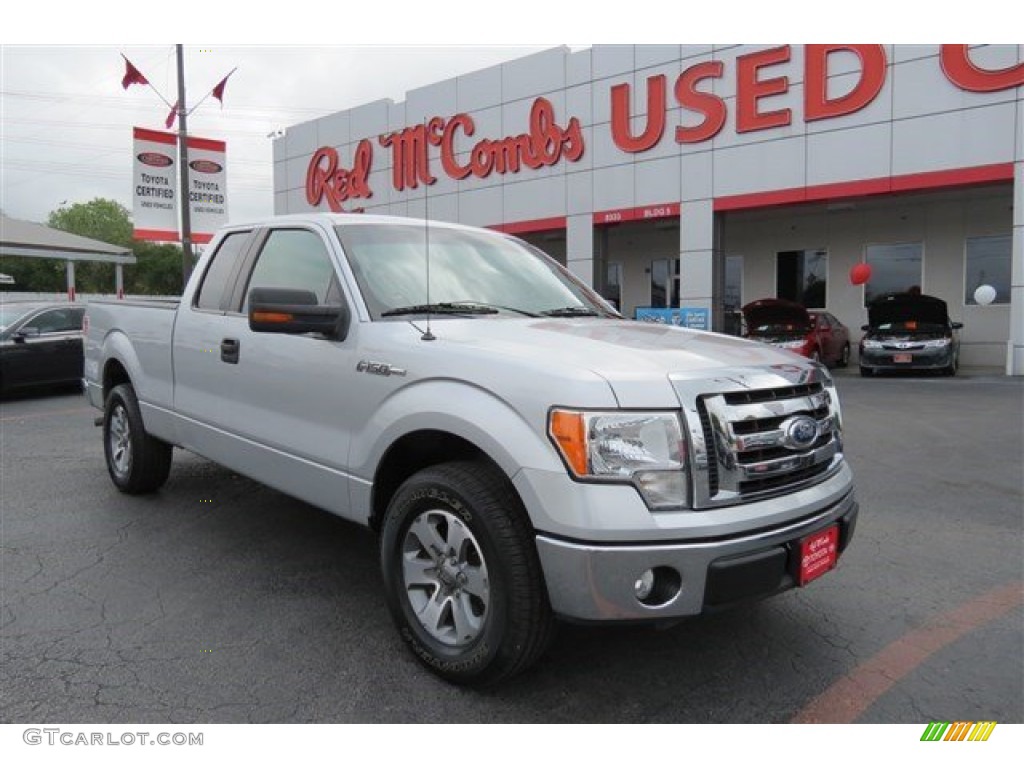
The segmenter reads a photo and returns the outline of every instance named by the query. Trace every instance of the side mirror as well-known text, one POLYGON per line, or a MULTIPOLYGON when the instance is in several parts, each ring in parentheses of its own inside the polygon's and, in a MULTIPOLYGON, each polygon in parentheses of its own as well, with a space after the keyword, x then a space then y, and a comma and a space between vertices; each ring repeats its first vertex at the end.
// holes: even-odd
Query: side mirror
POLYGON ((861 330, 864 331, 869 331, 871 326, 866 324, 861 326, 861 330))
POLYGON ((248 320, 250 329, 255 332, 295 334, 319 333, 330 339, 343 340, 347 337, 351 315, 347 306, 337 305, 319 305, 314 292, 296 289, 252 288, 249 294, 248 320))
POLYGON ((953 322, 951 325, 953 329, 962 329, 963 327, 963 323, 961 322, 953 322))
POLYGON ((39 328, 30 326, 31 327, 24 327, 12 335, 12 340, 16 343, 24 343, 29 338, 34 338, 40 336, 39 328))

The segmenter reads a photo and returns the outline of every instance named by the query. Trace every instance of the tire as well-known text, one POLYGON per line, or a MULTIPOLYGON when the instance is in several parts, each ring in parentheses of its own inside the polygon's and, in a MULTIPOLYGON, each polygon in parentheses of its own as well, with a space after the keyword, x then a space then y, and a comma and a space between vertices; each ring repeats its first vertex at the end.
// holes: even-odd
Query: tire
POLYGON ((477 686, 493 685, 523 671, 541 656, 553 635, 554 623, 528 517, 506 476, 485 462, 461 461, 434 466, 416 473, 399 488, 388 506, 381 533, 381 560, 388 607, 401 636, 418 660, 438 676, 454 683, 477 686))
POLYGON ((130 494, 150 493, 160 488, 168 478, 172 460, 173 446, 146 433, 136 396, 131 384, 120 384, 112 389, 106 398, 103 421, 103 441, 107 468, 113 482, 120 491, 130 494))
POLYGON ((951 377, 956 376, 958 369, 958 353, 953 352, 950 364, 942 370, 943 375, 951 377))
POLYGON ((836 368, 844 368, 848 367, 851 352, 849 344, 845 344, 842 350, 840 357, 836 363, 836 368))

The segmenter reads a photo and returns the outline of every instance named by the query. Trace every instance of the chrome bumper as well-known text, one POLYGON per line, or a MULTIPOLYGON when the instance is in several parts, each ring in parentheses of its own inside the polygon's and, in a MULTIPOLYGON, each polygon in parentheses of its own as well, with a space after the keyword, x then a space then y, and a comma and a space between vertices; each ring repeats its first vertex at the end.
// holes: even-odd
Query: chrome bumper
POLYGON ((749 535, 723 538, 707 541, 620 546, 572 542, 538 534, 537 545, 553 610, 563 618, 584 621, 610 621, 663 620, 689 616, 725 607, 735 602, 765 596, 795 586, 800 539, 837 521, 840 526, 839 551, 843 550, 853 534, 858 508, 852 491, 831 507, 800 521, 749 535), (654 607, 644 604, 637 598, 634 585, 646 569, 671 568, 681 576, 681 590, 670 600, 654 607))

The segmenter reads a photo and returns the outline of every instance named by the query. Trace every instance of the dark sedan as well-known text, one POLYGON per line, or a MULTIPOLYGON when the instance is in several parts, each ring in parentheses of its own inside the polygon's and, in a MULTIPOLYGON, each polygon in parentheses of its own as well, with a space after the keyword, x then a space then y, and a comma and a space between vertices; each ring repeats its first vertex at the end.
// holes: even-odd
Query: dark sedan
POLYGON ((82 325, 85 308, 81 305, 28 302, 17 302, 0 304, 0 393, 35 386, 80 382, 83 372, 83 342, 82 325))
POLYGON ((860 371, 863 376, 870 376, 883 371, 908 370, 937 371, 951 376, 956 374, 959 363, 959 337, 957 332, 963 324, 950 321, 946 302, 936 297, 909 293, 883 295, 867 305, 869 324, 861 328, 866 332, 860 343, 860 371))

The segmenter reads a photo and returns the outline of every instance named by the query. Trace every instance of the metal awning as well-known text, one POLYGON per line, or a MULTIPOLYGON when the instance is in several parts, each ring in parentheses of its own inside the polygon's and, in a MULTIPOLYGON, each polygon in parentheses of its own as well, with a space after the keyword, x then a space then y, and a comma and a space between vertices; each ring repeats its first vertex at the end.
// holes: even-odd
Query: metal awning
POLYGON ((0 215, 0 256, 18 256, 61 259, 67 261, 98 261, 119 264, 135 264, 137 260, 130 249, 54 229, 44 225, 0 215))

